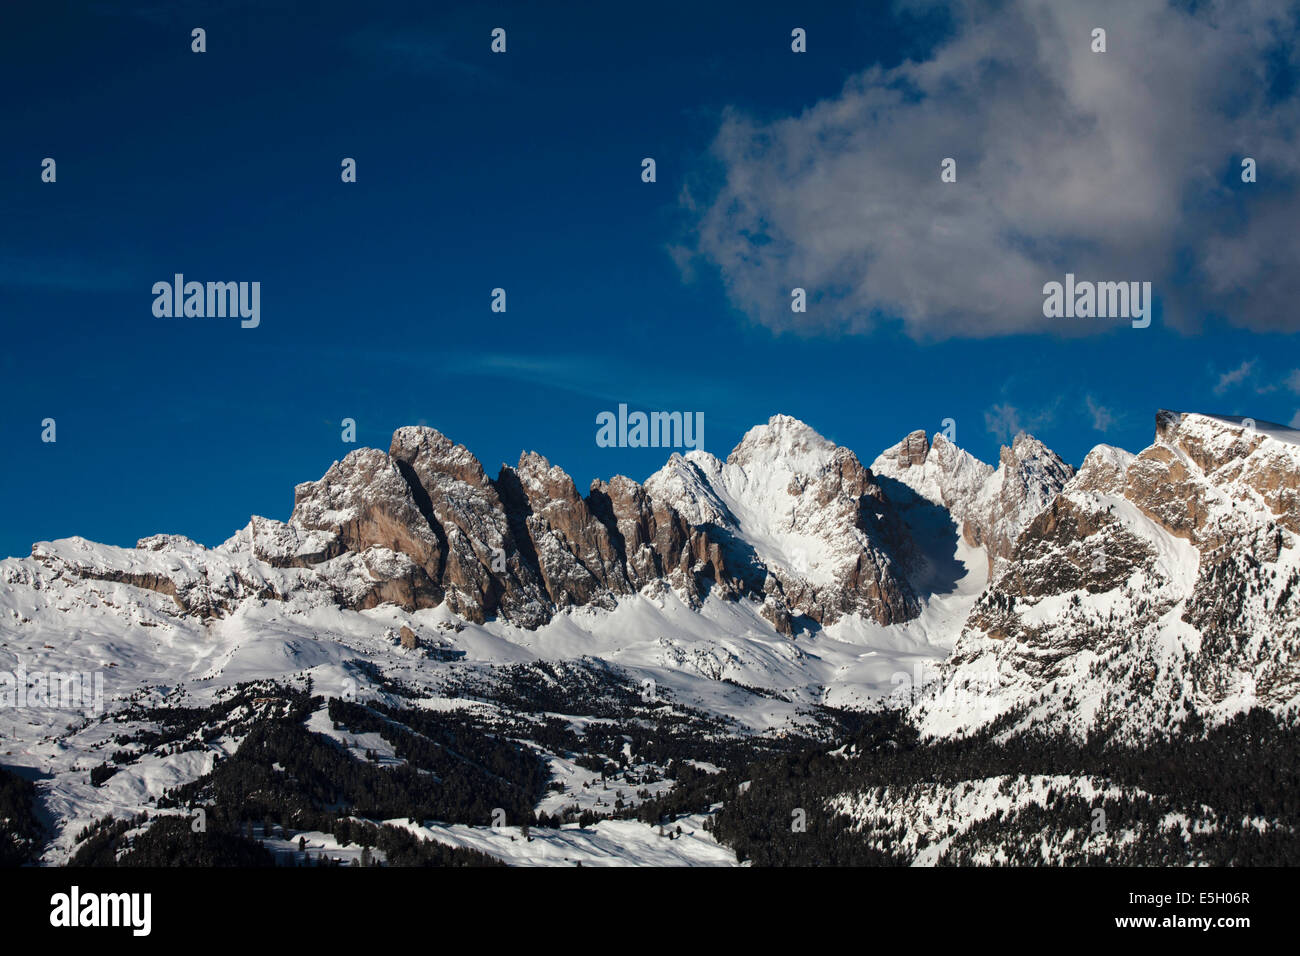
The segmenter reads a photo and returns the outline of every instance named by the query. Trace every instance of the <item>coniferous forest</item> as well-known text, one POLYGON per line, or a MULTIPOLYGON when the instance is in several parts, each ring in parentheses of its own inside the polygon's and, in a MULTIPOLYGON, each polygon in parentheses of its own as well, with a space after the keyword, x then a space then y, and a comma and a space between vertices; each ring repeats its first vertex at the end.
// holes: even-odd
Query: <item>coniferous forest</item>
MULTIPOLYGON (((97 787, 145 756, 199 751, 225 735, 241 741, 230 756, 214 757, 209 773, 163 794, 146 813, 100 819, 79 833, 70 863, 94 866, 214 866, 335 865, 331 853, 306 851, 304 834, 328 834, 340 845, 360 846, 364 865, 417 866, 493 865, 501 862, 478 851, 439 843, 404 828, 401 822, 526 827, 591 826, 603 818, 637 819, 669 833, 682 816, 704 814, 708 831, 742 860, 761 866, 905 865, 920 861, 944 865, 1272 865, 1300 859, 1300 732, 1257 709, 1210 730, 1194 715, 1177 736, 1137 745, 1023 733, 1007 737, 996 724, 977 736, 935 742, 922 740, 900 712, 822 712, 806 736, 770 737, 741 733, 727 721, 678 703, 647 701, 612 667, 539 664, 509 668, 495 683, 465 680, 453 692, 485 709, 425 709, 414 691, 389 680, 380 695, 364 701, 319 695, 310 683, 252 682, 207 707, 136 707, 107 718, 130 727, 114 737, 112 754, 87 777, 97 787), (602 805, 538 810, 545 797, 564 789, 551 778, 550 758, 572 760, 621 797, 602 805), (996 804, 996 810, 971 819, 962 807, 976 797, 996 804), (339 743, 360 738, 375 742, 364 750, 339 743), (325 719, 335 736, 317 731, 325 719)), ((10 866, 37 860, 43 843, 37 787, 13 773, 0 770, 0 861, 10 866)))

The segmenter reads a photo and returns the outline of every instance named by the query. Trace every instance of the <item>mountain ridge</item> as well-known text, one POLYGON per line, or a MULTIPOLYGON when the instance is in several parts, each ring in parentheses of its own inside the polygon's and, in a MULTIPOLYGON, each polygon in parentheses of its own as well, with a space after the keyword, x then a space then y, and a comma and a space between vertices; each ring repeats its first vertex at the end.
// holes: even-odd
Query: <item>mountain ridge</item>
POLYGON ((1102 723, 1141 734, 1205 708, 1229 712, 1246 670, 1264 667, 1269 705, 1290 707, 1296 692, 1295 542, 1300 526, 1300 438, 1280 425, 1161 410, 1153 444, 1137 454, 1099 444, 1077 471, 1035 438, 1019 434, 992 467, 937 434, 912 431, 865 467, 855 454, 786 415, 750 429, 725 460, 700 451, 674 455, 643 484, 619 475, 579 492, 569 474, 532 451, 491 479, 470 451, 431 428, 402 427, 388 449, 359 448, 296 489, 288 521, 257 517, 223 544, 208 549, 181 535, 151 535, 129 550, 73 538, 34 544, 31 558, 0 561, 0 582, 14 598, 8 617, 23 622, 46 595, 70 588, 68 601, 102 608, 94 583, 155 593, 162 602, 145 607, 128 591, 117 612, 158 626, 170 617, 193 620, 203 632, 275 601, 289 614, 312 608, 414 616, 434 609, 529 644, 562 615, 611 614, 634 599, 662 603, 670 596, 695 615, 720 602, 737 610, 709 612, 733 622, 690 651, 670 638, 666 658, 721 675, 729 667, 793 693, 831 700, 838 688, 869 687, 868 698, 880 694, 887 676, 854 646, 893 647, 881 665, 894 666, 918 654, 939 670, 908 684, 928 684, 937 699, 915 706, 914 716, 929 733, 956 733, 995 721, 1046 722, 1078 734, 1102 723), (1137 684, 1117 676, 1101 684, 1078 675, 1096 665, 1096 650, 1070 631, 1086 618, 1086 629, 1126 667, 1129 650, 1116 650, 1127 626, 1154 647, 1189 626, 1237 663, 1197 655, 1185 639, 1187 659, 1166 665, 1161 717, 1119 705, 1137 684), (1278 578, 1253 585, 1252 622, 1239 626, 1229 618, 1239 595, 1215 587, 1216 573, 1240 589, 1257 564, 1278 578), (1068 675, 1093 702, 1073 720, 1053 695, 1068 675), (760 664, 784 639, 803 657, 795 669, 760 664), (1175 693, 1184 666, 1204 677, 1188 694, 1175 693), (754 634, 757 645, 731 646, 728 627, 754 634), (978 686, 981 711, 950 704, 978 686), (1259 638, 1262 621, 1281 614, 1285 629, 1259 638))
MULTIPOLYGON (((594 480, 584 496, 567 473, 536 452, 526 452, 491 479, 471 451, 432 428, 406 425, 396 430, 388 451, 363 446, 333 463, 319 479, 295 485, 293 510, 286 522, 254 514, 245 528, 211 549, 178 534, 151 534, 126 551, 186 551, 175 571, 192 573, 195 555, 240 554, 246 541, 253 559, 277 570, 324 570, 320 586, 356 610, 391 602, 409 611, 442 605, 478 624, 495 616, 534 629, 562 608, 592 606, 609 609, 618 598, 652 585, 672 587, 694 605, 715 588, 723 597, 753 596, 765 602, 771 619, 787 634, 793 622, 818 628, 846 613, 862 613, 882 624, 899 623, 919 614, 919 598, 907 578, 914 546, 876 475, 850 450, 836 445, 799 420, 778 414, 745 434, 725 462, 703 451, 675 454, 642 485, 622 475, 594 480)), ((221 616, 246 596, 277 597, 285 593, 254 572, 222 567, 223 584, 191 597, 192 588, 153 569, 133 571, 115 564, 109 577, 173 595, 182 612, 221 616)), ((31 556, 49 563, 63 550, 51 542, 36 542, 31 556)), ((313 574, 290 576, 285 586, 311 586, 313 574)), ((1002 456, 1015 463, 1014 449, 1035 440, 1022 436, 1002 456)), ((994 522, 991 515, 973 537, 978 546, 994 522)), ((94 570, 73 559, 69 569, 94 570)))
MULTIPOLYGON (((605 808, 603 775, 617 764, 624 809, 674 785, 690 793, 699 760, 740 775, 754 755, 829 742, 818 760, 851 761, 860 784, 838 790, 834 772, 811 783, 827 813, 925 832, 924 816, 943 803, 964 845, 977 838, 1004 782, 1036 807, 1066 792, 1086 826, 1096 788, 1173 812, 1172 798, 1143 797, 1085 756, 1096 741, 1142 751, 1196 739, 1211 751, 1262 726, 1278 727, 1283 751, 1300 708, 1300 434, 1267 424, 1160 411, 1152 444, 1136 454, 1099 444, 1075 471, 1033 438, 1014 440, 993 467, 938 436, 912 431, 865 467, 857 455, 787 417, 753 428, 726 460, 696 452, 674 456, 643 485, 618 475, 580 494, 569 475, 532 451, 491 479, 467 450, 431 429, 398 429, 388 452, 360 448, 297 489, 289 521, 257 517, 213 549, 180 535, 154 534, 125 549, 74 538, 35 543, 30 558, 0 560, 0 702, 24 686, 25 704, 0 707, 0 762, 33 778, 58 831, 42 852, 46 862, 65 862, 90 846, 79 837, 105 818, 176 812, 175 793, 197 793, 254 762, 256 789, 308 752, 363 776, 388 767, 411 781, 411 802, 392 806, 379 818, 456 812, 453 822, 481 827, 486 817, 427 799, 413 734, 474 729, 484 748, 503 731, 549 769, 538 771, 535 809, 573 824, 605 808), (927 753, 956 761, 957 784, 894 789, 871 769, 910 734, 927 750, 897 754, 903 774, 931 774, 927 753), (104 687, 102 705, 83 713, 41 690, 51 675, 91 675, 104 687), (259 742, 290 699, 297 715, 279 750, 262 752, 259 742), (964 768, 957 750, 968 741, 1014 775, 964 768), (865 725, 884 735, 859 754, 853 729, 865 725), (1079 756, 1073 769, 1054 763, 1058 744, 1079 756), (1025 741, 1039 741, 1041 762, 1023 764, 1025 741)), ((1009 831, 1024 853, 1038 852, 1034 809, 1009 831)), ((1238 798, 1215 791, 1220 827, 1241 825, 1238 798)), ((904 858, 939 859, 955 833, 945 825, 933 852, 913 844, 904 858)), ((779 760, 758 802, 785 799, 779 760)), ((697 810, 739 802, 729 793, 699 792, 697 810)), ((459 829, 512 857, 490 829, 459 829)), ((422 838, 451 839, 446 828, 425 821, 422 838)), ((1053 852, 1075 853, 1073 837, 1057 834, 1053 852)), ((310 833, 325 825, 308 814, 295 825, 310 833)), ((329 781, 313 800, 332 804, 329 781)))

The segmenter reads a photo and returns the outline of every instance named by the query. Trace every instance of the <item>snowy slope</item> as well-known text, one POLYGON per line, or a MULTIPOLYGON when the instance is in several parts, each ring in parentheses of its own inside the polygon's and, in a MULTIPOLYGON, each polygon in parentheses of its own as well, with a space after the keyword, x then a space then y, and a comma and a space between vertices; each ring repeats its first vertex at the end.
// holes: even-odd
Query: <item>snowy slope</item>
POLYGON ((1136 457, 1105 447, 1091 453, 1077 476, 1019 539, 1008 566, 977 603, 947 664, 942 690, 913 712, 925 733, 941 736, 970 731, 1002 717, 1004 733, 1032 727, 1082 736, 1096 730, 1132 739, 1173 732, 1193 713, 1212 724, 1257 705, 1293 715, 1300 706, 1300 521, 1300 448, 1292 435, 1205 416, 1160 413, 1155 443, 1136 457))
POLYGON ((586 828, 570 825, 557 829, 532 828, 527 837, 517 826, 488 827, 412 825, 407 821, 387 821, 419 837, 486 853, 512 865, 551 866, 739 866, 734 851, 718 844, 704 828, 706 817, 698 814, 678 819, 661 834, 658 828, 635 821, 605 820, 586 828))
POLYGON ((669 503, 693 525, 706 528, 721 542, 729 567, 779 606, 774 614, 808 618, 820 624, 830 624, 843 614, 861 614, 885 624, 902 622, 918 613, 919 603, 905 576, 909 544, 883 489, 850 450, 835 445, 798 420, 780 415, 749 431, 724 462, 700 450, 672 457, 666 466, 646 481, 647 491, 669 503))
MULTIPOLYGON (((329 489, 301 485, 300 522, 255 518, 220 547, 206 548, 178 535, 158 535, 121 549, 74 538, 36 544, 31 558, 0 560, 0 673, 39 687, 41 674, 76 671, 103 680, 103 714, 163 702, 205 706, 244 681, 311 679, 325 696, 381 696, 367 669, 419 690, 428 709, 492 709, 447 689, 465 674, 538 661, 608 661, 633 685, 652 682, 674 701, 733 722, 736 734, 777 735, 816 725, 815 707, 907 706, 924 733, 944 737, 999 723, 1005 733, 1034 726, 1080 735, 1097 728, 1138 737, 1175 728, 1193 711, 1212 722, 1257 704, 1292 713, 1300 701, 1300 547, 1300 433, 1264 423, 1161 412, 1154 444, 1137 455, 1098 445, 1076 474, 1035 440, 1020 436, 994 470, 937 435, 911 434, 864 469, 853 454, 782 415, 750 431, 725 462, 700 452, 674 457, 642 488, 621 478, 604 487, 625 497, 614 535, 595 498, 579 499, 561 471, 524 460, 518 470, 529 494, 560 503, 528 527, 508 522, 510 507, 462 449, 415 429, 402 435, 430 488, 445 482, 455 502, 421 505, 379 452, 338 467, 329 489), (521 558, 511 565, 518 613, 479 618, 493 593, 471 527, 498 541, 533 533, 597 568, 612 585, 590 602, 526 612, 551 597, 555 568, 531 577, 521 558), (755 587, 692 587, 692 575, 709 561, 755 587), (447 548, 418 529, 426 511, 465 540, 447 548), (432 583, 460 596, 429 605, 432 583), (617 549, 641 534, 637 563, 617 549), (403 626, 419 636, 419 651, 400 646, 403 626), (401 514, 418 526, 413 532, 391 525, 401 514), (687 565, 668 568, 660 558, 680 554, 687 565)), ((221 736, 203 751, 144 756, 95 788, 88 774, 115 752, 114 737, 141 726, 100 721, 98 708, 41 704, 0 707, 0 763, 35 778, 58 835, 45 858, 62 862, 78 829, 105 815, 130 816, 169 789, 207 773, 240 740, 221 736)), ((666 851, 686 863, 716 859, 689 842, 667 850, 620 825, 609 830, 647 859, 666 851)), ((588 832, 538 846, 540 856, 596 861, 605 847, 588 832)), ((387 765, 399 758, 378 736, 335 733, 327 720, 313 729, 387 765)), ((561 760, 551 766, 570 803, 582 804, 580 769, 561 760)), ((451 833, 457 840, 486 841, 510 859, 499 835, 451 833)))

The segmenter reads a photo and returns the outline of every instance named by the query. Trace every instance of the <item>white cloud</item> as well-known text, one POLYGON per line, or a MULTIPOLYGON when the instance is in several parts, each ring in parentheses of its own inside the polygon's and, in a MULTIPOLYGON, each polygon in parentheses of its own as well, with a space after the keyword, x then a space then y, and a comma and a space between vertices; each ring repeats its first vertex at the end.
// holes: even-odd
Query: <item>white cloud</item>
POLYGON ((1216 395, 1221 395, 1233 387, 1242 383, 1252 375, 1256 363, 1255 359, 1244 361, 1237 367, 1225 373, 1220 374, 1218 381, 1213 390, 1216 395))
POLYGON ((1009 442, 1022 430, 1019 410, 1008 403, 1001 403, 993 406, 984 413, 986 427, 988 431, 996 436, 1000 441, 1009 442))
POLYGON ((1092 419, 1092 425, 1093 429, 1104 433, 1110 430, 1116 420, 1115 416, 1111 410, 1097 403, 1092 396, 1085 396, 1085 404, 1092 419))
POLYGON ((770 327, 862 332, 895 317, 913 337, 985 336, 1049 329, 1075 334, 1114 328, 1107 320, 1047 320, 1042 317, 1042 284, 1072 271, 1081 279, 1151 281, 1164 306, 1164 321, 1182 323, 1206 306, 1249 328, 1295 329, 1300 273, 1294 266, 1293 224, 1300 216, 1299 96, 1270 101, 1268 55, 1300 65, 1294 8, 1280 0, 1211 0, 1193 5, 1120 2, 1068 4, 1050 0, 964 0, 953 7, 954 34, 925 61, 869 69, 849 79, 841 93, 794 116, 765 122, 732 110, 725 115, 713 147, 724 176, 717 195, 689 200, 699 204, 692 252, 719 269, 734 304, 770 327), (1260 162, 1260 183, 1245 185, 1237 174, 1243 149, 1260 162), (807 314, 790 312, 790 289, 799 285, 810 293, 807 314), (1108 53, 1090 52, 1090 30, 1106 25, 1108 53), (940 160, 957 159, 957 183, 940 182, 940 160))
POLYGON ((1300 410, 1298 410, 1289 423, 1289 427, 1294 428, 1300 429, 1300 410))

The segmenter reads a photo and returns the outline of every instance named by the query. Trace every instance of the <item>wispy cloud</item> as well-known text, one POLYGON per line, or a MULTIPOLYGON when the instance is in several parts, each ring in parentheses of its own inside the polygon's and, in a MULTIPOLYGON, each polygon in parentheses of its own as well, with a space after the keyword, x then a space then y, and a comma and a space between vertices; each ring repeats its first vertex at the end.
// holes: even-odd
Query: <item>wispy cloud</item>
POLYGON ((996 403, 984 412, 986 429, 1001 441, 1009 443, 1021 432, 1036 432, 1048 426, 1056 419, 1056 403, 1050 407, 1029 412, 1008 402, 996 403))
MULTIPOLYGON (((607 357, 577 353, 551 355, 467 350, 444 350, 432 355, 415 350, 373 348, 343 350, 325 346, 317 352, 338 361, 376 365, 386 368, 409 368, 420 372, 473 380, 494 379, 564 392, 598 400, 613 408, 619 403, 646 408, 676 409, 686 407, 697 409, 721 407, 734 397, 735 383, 713 376, 699 377, 688 368, 680 372, 669 372, 655 364, 631 371, 626 365, 612 364, 607 357)), ((267 354, 275 354, 274 347, 266 347, 267 354)))
POLYGON ((1244 361, 1234 369, 1219 375, 1218 380, 1213 390, 1216 395, 1221 395, 1246 381, 1253 375, 1257 362, 1256 358, 1244 361))
POLYGON ((1092 428, 1103 433, 1107 433, 1116 422, 1116 417, 1110 409, 1099 404, 1092 395, 1086 395, 1085 400, 1085 405, 1092 420, 1092 428))
MULTIPOLYGON (((348 47, 375 68, 387 71, 437 77, 455 82, 472 83, 476 86, 490 85, 498 87, 507 85, 501 71, 487 70, 469 61, 452 44, 447 35, 405 29, 370 27, 351 35, 347 41, 348 47)), ((482 33, 483 50, 487 50, 488 34, 482 33)), ((451 35, 461 35, 459 31, 451 31, 451 35)))
POLYGON ((1013 439, 1016 434, 1023 430, 1020 423, 1020 413, 1018 409, 1009 403, 999 403, 986 410, 984 414, 986 429, 1000 440, 1005 442, 1013 439))

